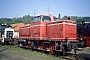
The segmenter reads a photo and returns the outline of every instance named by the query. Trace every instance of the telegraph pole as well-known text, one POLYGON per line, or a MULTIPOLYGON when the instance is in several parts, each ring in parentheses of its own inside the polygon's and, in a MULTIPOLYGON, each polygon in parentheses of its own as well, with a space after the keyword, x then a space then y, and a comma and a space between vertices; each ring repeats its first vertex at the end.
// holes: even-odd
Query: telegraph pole
POLYGON ((25 23, 28 23, 29 19, 30 15, 29 17, 30 13, 28 13, 28 21, 25 23))
POLYGON ((46 9, 48 10, 46 10, 48 13, 48 15, 51 10, 50 9, 50 4, 49 6, 48 4, 46 9))
POLYGON ((30 13, 27 14, 30 15, 30 13))
POLYGON ((34 9, 33 11, 35 12, 33 13, 35 18, 36 12, 37 10, 34 9))
POLYGON ((0 26, 2 22, 1 20, 3 19, 0 19, 0 26))
POLYGON ((16 14, 16 18, 20 17, 19 16, 19 14, 16 14))

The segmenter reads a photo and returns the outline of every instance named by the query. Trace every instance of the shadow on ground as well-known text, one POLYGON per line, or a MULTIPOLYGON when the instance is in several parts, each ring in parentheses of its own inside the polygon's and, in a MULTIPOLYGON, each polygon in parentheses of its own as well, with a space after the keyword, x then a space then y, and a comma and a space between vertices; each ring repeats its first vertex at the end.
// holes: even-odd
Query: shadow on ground
POLYGON ((1 50, 0 51, 0 52, 4 51, 10 48, 5 48, 1 50))
POLYGON ((12 47, 4 47, 3 49, 1 44, 0 47, 0 52, 2 52, 10 48, 12 47))
POLYGON ((90 54, 82 53, 81 54, 77 54, 77 56, 83 57, 85 59, 90 60, 90 54))

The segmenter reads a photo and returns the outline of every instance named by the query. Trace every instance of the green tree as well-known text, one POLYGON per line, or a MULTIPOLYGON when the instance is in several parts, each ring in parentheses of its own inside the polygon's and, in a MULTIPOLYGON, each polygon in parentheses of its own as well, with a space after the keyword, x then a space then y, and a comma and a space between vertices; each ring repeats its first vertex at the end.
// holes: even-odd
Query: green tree
POLYGON ((59 12, 58 19, 61 19, 61 14, 59 12))
POLYGON ((62 17, 62 20, 65 20, 69 18, 65 15, 66 16, 62 17))

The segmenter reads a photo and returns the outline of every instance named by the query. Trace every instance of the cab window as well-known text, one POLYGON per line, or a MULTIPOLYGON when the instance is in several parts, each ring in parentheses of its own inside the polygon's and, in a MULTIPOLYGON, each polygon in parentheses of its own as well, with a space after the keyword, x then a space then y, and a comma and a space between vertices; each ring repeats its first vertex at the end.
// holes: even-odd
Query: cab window
POLYGON ((37 22, 41 20, 41 16, 36 16, 35 18, 34 16, 33 22, 37 22))
POLYGON ((58 18, 54 18, 54 21, 58 21, 58 18))
POLYGON ((86 29, 90 29, 90 23, 87 23, 85 27, 86 29))
POLYGON ((46 21, 47 22, 51 21, 51 18, 48 16, 43 16, 42 21, 46 21))

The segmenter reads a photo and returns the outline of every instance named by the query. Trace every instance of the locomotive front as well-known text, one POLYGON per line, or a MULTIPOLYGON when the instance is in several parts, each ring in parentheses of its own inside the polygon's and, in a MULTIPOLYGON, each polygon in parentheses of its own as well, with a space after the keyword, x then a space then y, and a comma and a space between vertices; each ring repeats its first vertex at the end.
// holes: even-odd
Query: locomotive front
POLYGON ((7 25, 1 25, 0 28, 0 36, 1 40, 0 40, 2 44, 10 44, 14 43, 14 30, 11 26, 7 25))

